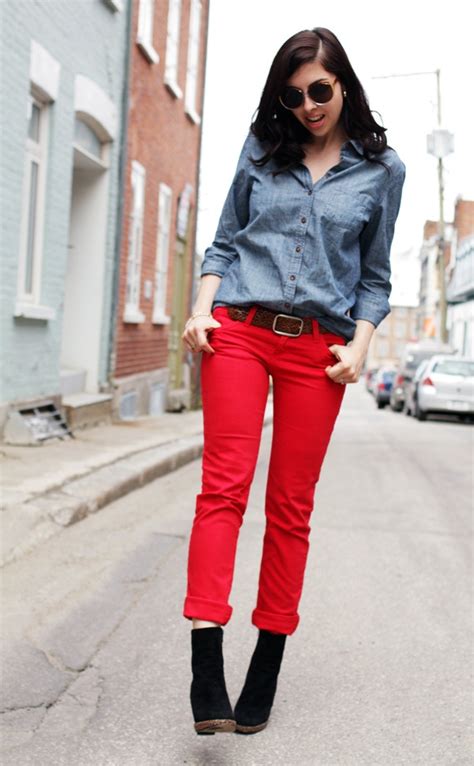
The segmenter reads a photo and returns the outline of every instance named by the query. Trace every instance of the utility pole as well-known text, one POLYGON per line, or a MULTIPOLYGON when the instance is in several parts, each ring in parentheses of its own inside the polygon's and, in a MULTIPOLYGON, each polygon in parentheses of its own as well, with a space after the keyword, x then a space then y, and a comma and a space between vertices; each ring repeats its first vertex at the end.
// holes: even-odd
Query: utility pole
POLYGON ((438 249, 437 258, 439 290, 439 339, 444 343, 448 342, 447 321, 446 280, 445 255, 445 230, 444 207, 444 173, 443 158, 454 150, 454 135, 442 129, 441 94, 441 74, 439 68, 433 71, 401 73, 373 77, 372 79, 385 79, 389 78, 431 75, 435 75, 437 82, 437 119, 438 127, 432 133, 427 136, 427 151, 438 158, 439 219, 438 226, 438 249))
POLYGON ((453 135, 446 130, 441 129, 441 100, 440 71, 438 68, 435 73, 437 78, 437 107, 438 127, 427 138, 428 152, 438 158, 439 209, 438 252, 439 282, 439 304, 440 326, 440 338, 442 342, 448 342, 447 321, 446 283, 445 250, 445 231, 444 208, 444 175, 443 158, 454 150, 453 135))

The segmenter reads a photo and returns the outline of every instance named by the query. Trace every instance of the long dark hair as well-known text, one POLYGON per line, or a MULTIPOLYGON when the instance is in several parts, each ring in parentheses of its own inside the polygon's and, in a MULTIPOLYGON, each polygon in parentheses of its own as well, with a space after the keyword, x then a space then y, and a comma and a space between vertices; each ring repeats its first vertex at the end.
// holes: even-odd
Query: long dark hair
POLYGON ((343 126, 348 136, 361 142, 364 156, 367 160, 380 163, 389 169, 387 165, 376 156, 387 148, 386 128, 378 124, 372 115, 366 94, 338 38, 327 28, 317 27, 311 30, 304 30, 293 35, 281 46, 272 63, 260 100, 257 116, 250 126, 250 131, 269 147, 267 153, 258 160, 251 160, 260 167, 273 158, 278 166, 273 175, 283 172, 302 160, 306 154, 301 144, 308 141, 310 133, 292 114, 281 105, 278 98, 288 78, 302 65, 317 59, 326 70, 337 77, 346 92, 341 115, 343 126))

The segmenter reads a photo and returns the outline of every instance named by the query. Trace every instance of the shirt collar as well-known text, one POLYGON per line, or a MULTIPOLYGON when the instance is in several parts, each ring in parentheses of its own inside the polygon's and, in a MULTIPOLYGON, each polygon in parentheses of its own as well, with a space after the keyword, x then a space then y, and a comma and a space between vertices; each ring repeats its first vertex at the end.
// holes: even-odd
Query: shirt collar
POLYGON ((350 139, 343 145, 345 149, 348 145, 352 145, 356 152, 363 157, 364 156, 363 145, 361 141, 357 139, 350 139))

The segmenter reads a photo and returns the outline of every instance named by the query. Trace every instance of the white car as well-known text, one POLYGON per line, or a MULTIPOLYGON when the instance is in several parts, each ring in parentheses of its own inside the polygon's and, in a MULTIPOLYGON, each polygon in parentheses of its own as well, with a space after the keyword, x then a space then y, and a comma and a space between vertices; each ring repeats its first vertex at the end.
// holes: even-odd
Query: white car
POLYGON ((414 404, 414 413, 418 420, 425 420, 429 413, 448 413, 457 415, 466 420, 474 419, 474 359, 460 356, 437 354, 430 358, 418 382, 416 400, 414 404))

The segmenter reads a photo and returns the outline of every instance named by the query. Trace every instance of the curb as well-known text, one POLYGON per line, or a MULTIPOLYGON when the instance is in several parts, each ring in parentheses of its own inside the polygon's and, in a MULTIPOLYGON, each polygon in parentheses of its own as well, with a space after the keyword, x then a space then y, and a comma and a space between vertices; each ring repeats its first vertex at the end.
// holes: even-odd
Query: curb
MULTIPOLYGON (((203 450, 203 434, 199 433, 126 455, 90 472, 84 476, 65 481, 61 486, 37 496, 26 502, 5 508, 2 512, 2 537, 0 559, 1 568, 33 550, 36 546, 56 535, 64 528, 80 521, 116 500, 128 494, 200 457, 203 450)), ((264 419, 264 427, 272 422, 274 416, 267 410, 264 419)))

